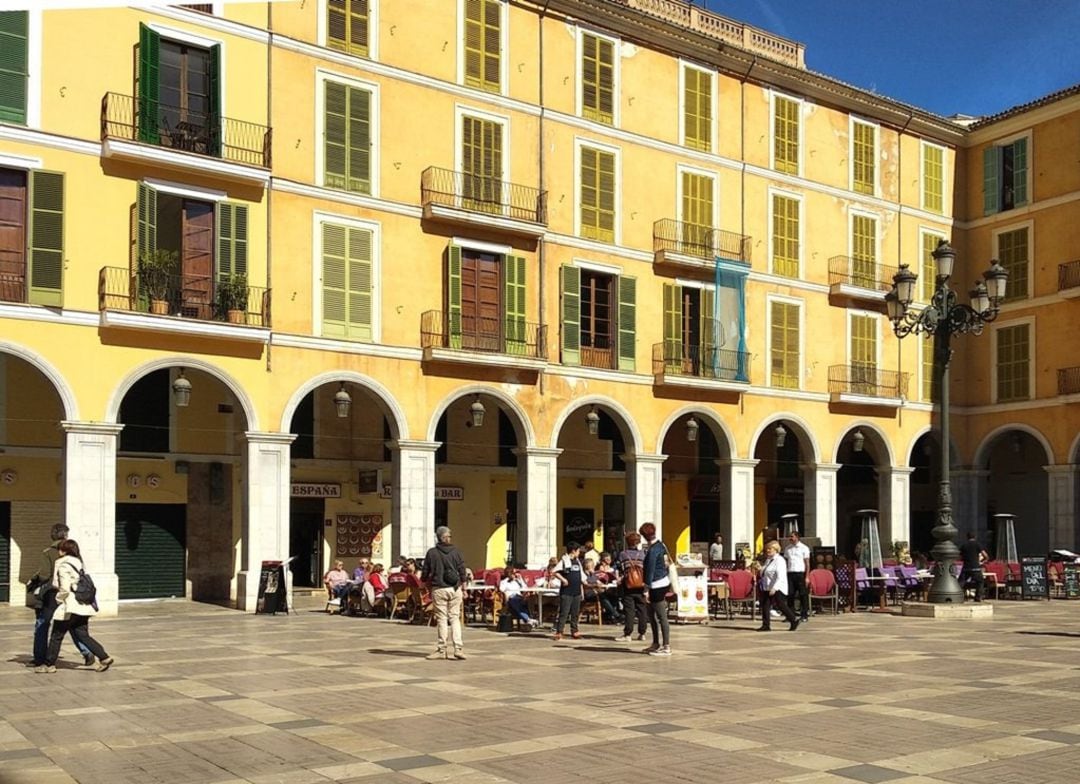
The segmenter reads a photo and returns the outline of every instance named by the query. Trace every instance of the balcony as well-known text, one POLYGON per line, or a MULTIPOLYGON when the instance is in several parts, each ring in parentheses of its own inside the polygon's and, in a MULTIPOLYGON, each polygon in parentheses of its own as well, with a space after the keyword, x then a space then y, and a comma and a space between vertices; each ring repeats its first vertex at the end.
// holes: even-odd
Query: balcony
POLYGON ((421 200, 424 219, 471 227, 478 227, 537 238, 544 233, 547 224, 546 201, 547 195, 545 191, 488 177, 433 167, 423 170, 421 181, 421 200))
POLYGON ((885 313, 884 297, 891 287, 897 268, 874 263, 847 256, 834 256, 829 261, 829 298, 831 304, 846 307, 857 307, 885 313))
POLYGON ((713 273, 717 257, 728 260, 749 264, 751 259, 751 238, 744 235, 669 219, 655 221, 653 229, 654 265, 667 265, 693 271, 713 273))
POLYGON ((229 288, 238 307, 230 308, 222 287, 212 276, 177 274, 155 274, 153 281, 127 268, 103 267, 99 276, 99 308, 102 326, 138 329, 250 341, 265 342, 269 335, 271 298, 269 289, 241 284, 229 288), (153 298, 151 294, 164 296, 160 299, 153 298))
POLYGON ((27 302, 26 276, 25 271, 4 271, 2 265, 0 265, 0 302, 8 302, 23 303, 27 302))
POLYGON ((653 371, 655 384, 660 385, 741 392, 750 382, 750 353, 710 347, 686 346, 677 340, 653 344, 653 371))
POLYGON ((102 154, 106 157, 223 177, 227 179, 264 184, 269 181, 271 162, 271 130, 265 126, 229 118, 209 116, 151 102, 153 117, 140 116, 139 102, 135 97, 107 92, 101 101, 101 128, 102 154))
POLYGON ((1058 269, 1058 292, 1061 297, 1069 299, 1080 297, 1080 260, 1076 260, 1065 263, 1059 264, 1058 269))
POLYGON ((538 371, 546 365, 546 327, 507 316, 503 318, 488 318, 465 316, 437 311, 425 311, 421 317, 421 344, 424 362, 439 362, 488 366, 495 366, 538 371))
POLYGON ((831 403, 873 407, 898 408, 906 396, 909 379, 909 373, 889 370, 882 370, 871 364, 855 364, 829 366, 828 383, 831 403))
POLYGON ((1071 395, 1080 394, 1080 367, 1058 368, 1057 375, 1057 381, 1058 395, 1071 395))

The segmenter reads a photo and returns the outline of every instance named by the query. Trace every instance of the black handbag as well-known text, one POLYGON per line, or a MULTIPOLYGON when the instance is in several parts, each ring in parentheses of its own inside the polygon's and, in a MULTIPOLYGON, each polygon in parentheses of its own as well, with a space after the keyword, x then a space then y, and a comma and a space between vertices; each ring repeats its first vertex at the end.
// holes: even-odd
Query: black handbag
POLYGON ((25 606, 30 609, 39 610, 43 608, 43 596, 46 586, 50 584, 41 580, 36 576, 29 580, 26 584, 25 606))

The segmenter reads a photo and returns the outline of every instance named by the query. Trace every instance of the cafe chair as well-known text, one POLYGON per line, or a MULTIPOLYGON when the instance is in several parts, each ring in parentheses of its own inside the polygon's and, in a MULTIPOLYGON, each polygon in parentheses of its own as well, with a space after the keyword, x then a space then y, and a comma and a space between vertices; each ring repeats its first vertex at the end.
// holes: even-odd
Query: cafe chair
POLYGON ((409 583, 406 575, 393 574, 389 576, 390 608, 387 616, 392 620, 399 612, 403 613, 404 619, 408 620, 412 614, 411 600, 412 596, 412 587, 409 583), (403 579, 394 579, 399 577, 403 579))
POLYGON ((993 599, 999 599, 1001 591, 1007 584, 1006 571, 1006 565, 1000 561, 990 561, 983 564, 984 580, 984 592, 988 593, 993 589, 993 599))
POLYGON ((830 569, 818 568, 810 571, 808 575, 808 584, 811 608, 813 608, 816 601, 819 605, 826 605, 831 604, 833 614, 839 614, 839 593, 834 574, 830 569))
POLYGON ((728 588, 727 608, 729 621, 734 618, 734 605, 749 606, 751 622, 755 620, 756 602, 755 579, 751 572, 744 570, 731 571, 727 578, 728 588))

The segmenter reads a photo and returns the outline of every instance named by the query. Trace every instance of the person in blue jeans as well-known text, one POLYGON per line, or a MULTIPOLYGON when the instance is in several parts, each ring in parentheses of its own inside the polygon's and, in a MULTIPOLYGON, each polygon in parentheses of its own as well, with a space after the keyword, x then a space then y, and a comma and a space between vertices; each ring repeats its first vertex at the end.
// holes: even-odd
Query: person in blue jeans
POLYGON ((580 559, 580 547, 577 543, 571 542, 566 544, 566 553, 556 566, 552 575, 561 582, 559 614, 554 629, 554 640, 562 639, 562 631, 568 620, 572 639, 580 639, 581 635, 578 628, 581 604, 584 592, 583 583, 583 569, 580 559))
POLYGON ((663 542, 658 539, 655 524, 645 522, 638 531, 647 543, 644 559, 645 602, 652 635, 652 644, 644 650, 646 654, 657 656, 670 656, 670 628, 668 618, 667 594, 675 589, 668 575, 669 552, 663 542))
POLYGON ((505 598, 508 609, 515 618, 527 624, 530 629, 538 624, 537 620, 531 618, 528 612, 527 604, 522 592, 526 587, 525 581, 518 573, 516 567, 509 566, 504 569, 503 577, 499 585, 499 590, 505 598))
MULTIPOLYGON (((51 545, 43 551, 39 569, 32 579, 35 583, 45 586, 41 589, 41 606, 35 609, 35 619, 32 661, 31 666, 37 667, 46 664, 50 629, 57 606, 57 589, 52 585, 55 563, 59 556, 59 544, 68 537, 69 529, 64 523, 56 523, 50 531, 51 545)), ((80 640, 73 638, 78 651, 86 666, 94 665, 94 656, 80 640)))

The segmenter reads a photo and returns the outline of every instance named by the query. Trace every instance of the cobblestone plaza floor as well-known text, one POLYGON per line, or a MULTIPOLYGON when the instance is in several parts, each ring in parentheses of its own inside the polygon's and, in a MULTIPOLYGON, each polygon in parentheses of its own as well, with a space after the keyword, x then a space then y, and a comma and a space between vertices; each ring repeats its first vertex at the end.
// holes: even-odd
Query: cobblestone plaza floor
POLYGON ((817 617, 793 634, 779 621, 771 634, 755 634, 749 618, 674 628, 672 658, 641 656, 644 643, 616 644, 612 627, 584 626, 585 640, 556 642, 538 633, 506 636, 477 626, 466 629, 467 661, 429 661, 435 630, 399 622, 326 616, 311 604, 293 615, 268 617, 182 601, 123 604, 119 618, 93 620, 92 631, 118 661, 106 674, 81 668, 68 641, 56 675, 36 674, 27 666, 33 614, 17 608, 0 609, 0 782, 6 784, 77 782, 108 784, 264 782, 370 782, 374 784, 540 782, 781 782, 815 784, 862 782, 993 784, 1059 784, 1080 779, 1080 602, 996 602, 993 621, 941 622, 873 613, 817 617))

